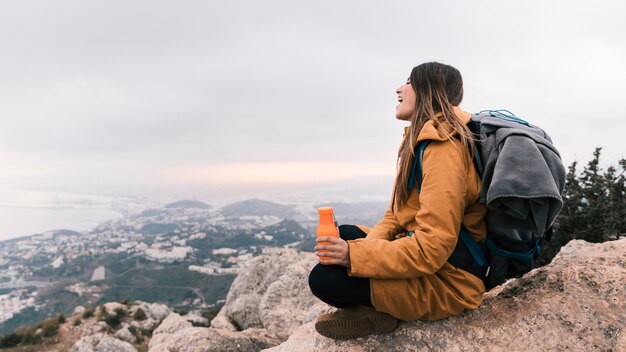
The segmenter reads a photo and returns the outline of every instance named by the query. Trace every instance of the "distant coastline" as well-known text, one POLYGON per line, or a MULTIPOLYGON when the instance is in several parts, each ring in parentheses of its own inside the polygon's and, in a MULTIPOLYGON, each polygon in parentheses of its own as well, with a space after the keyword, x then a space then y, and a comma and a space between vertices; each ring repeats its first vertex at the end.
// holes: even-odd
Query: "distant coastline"
POLYGON ((87 194, 25 190, 9 188, 0 188, 0 241, 4 241, 39 234, 58 229, 66 229, 81 232, 96 226, 101 222, 119 218, 123 216, 121 209, 125 208, 121 199, 112 197, 87 194))
POLYGON ((104 221, 120 218, 123 214, 112 209, 100 208, 91 208, 47 207, 40 207, 6 206, 0 205, 0 242, 39 234, 54 230, 65 229, 81 232, 86 231, 104 221))

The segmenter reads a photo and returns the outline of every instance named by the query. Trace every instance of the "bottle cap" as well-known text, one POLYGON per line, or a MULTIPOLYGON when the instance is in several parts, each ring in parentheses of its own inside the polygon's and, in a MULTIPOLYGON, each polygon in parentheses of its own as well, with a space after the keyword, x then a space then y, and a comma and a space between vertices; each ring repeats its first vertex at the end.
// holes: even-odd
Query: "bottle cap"
POLYGON ((321 215, 332 215, 333 213, 333 208, 331 207, 322 207, 318 208, 318 214, 321 215))

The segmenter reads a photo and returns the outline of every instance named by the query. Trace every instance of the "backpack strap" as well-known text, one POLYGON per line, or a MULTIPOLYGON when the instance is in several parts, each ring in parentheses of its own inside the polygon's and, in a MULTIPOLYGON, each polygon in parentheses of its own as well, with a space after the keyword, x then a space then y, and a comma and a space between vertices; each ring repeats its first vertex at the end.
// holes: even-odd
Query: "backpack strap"
POLYGON ((430 142, 430 139, 425 141, 419 142, 416 148, 414 160, 411 170, 410 176, 408 182, 408 186, 409 190, 413 189, 415 185, 415 177, 417 174, 417 188, 418 194, 421 190, 421 186, 423 177, 423 171, 422 167, 424 151, 430 142))
MULTIPOLYGON (((423 178, 423 158, 424 152, 430 141, 430 140, 419 142, 416 147, 415 156, 407 186, 410 190, 414 188, 415 179, 417 176, 417 188, 418 194, 421 190, 421 186, 423 178)), ((465 227, 461 226, 459 237, 471 255, 476 266, 483 267, 488 263, 483 249, 473 238, 465 227)), ((479 152, 474 153, 474 163, 478 163, 478 165, 482 165, 480 162, 479 152)), ((409 232, 409 236, 413 236, 413 232, 409 232)))
POLYGON ((463 242, 472 256, 476 265, 482 267, 487 264, 487 260, 484 251, 478 243, 474 239, 469 233, 467 229, 462 225, 459 234, 460 238, 463 242))
POLYGON ((514 259, 523 260, 529 260, 541 253, 541 240, 537 240, 534 246, 529 250, 525 252, 511 252, 499 247, 489 238, 486 239, 486 244, 490 252, 497 255, 514 259))

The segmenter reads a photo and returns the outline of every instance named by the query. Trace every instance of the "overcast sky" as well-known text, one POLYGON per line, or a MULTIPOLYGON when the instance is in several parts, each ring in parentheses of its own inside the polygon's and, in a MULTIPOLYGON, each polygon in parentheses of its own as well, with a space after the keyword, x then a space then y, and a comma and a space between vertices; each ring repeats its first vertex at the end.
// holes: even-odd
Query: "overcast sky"
POLYGON ((396 87, 405 81, 412 67, 426 61, 440 61, 459 68, 465 79, 465 100, 460 106, 467 111, 505 108, 548 130, 567 165, 574 160, 587 162, 595 146, 602 146, 607 164, 626 156, 626 113, 622 110, 626 95, 626 7, 622 1, 209 1, 18 1, 0 1, 0 186, 76 191, 92 187, 210 185, 274 182, 283 183, 393 175, 404 122, 395 121, 396 87))

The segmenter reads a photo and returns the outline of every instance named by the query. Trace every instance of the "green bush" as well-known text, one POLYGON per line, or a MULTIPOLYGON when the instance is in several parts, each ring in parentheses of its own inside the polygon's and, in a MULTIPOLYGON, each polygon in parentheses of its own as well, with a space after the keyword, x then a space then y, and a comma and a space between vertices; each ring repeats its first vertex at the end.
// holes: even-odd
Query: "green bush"
POLYGON ((40 330, 36 327, 26 327, 17 329, 15 333, 20 336, 21 344, 39 344, 42 340, 42 331, 40 330))
POLYGON ((92 307, 88 307, 83 311, 82 316, 83 319, 88 319, 94 316, 95 309, 92 307))
POLYGON ((143 341, 143 338, 140 331, 135 326, 131 325, 128 329, 130 333, 134 336, 137 342, 139 342, 143 341))
POLYGON ((144 311, 140 308, 138 308, 133 317, 134 319, 138 321, 142 321, 146 319, 147 317, 147 316, 144 311))
POLYGON ((11 333, 11 334, 1 337, 0 338, 0 349, 15 347, 16 346, 22 342, 22 336, 17 334, 18 333, 11 333))
POLYGON ((108 312, 105 306, 104 305, 100 305, 102 306, 99 306, 99 314, 100 320, 103 320, 102 316, 107 316, 108 314, 108 312))
POLYGON ((56 316, 46 319, 33 326, 19 328, 14 333, 0 338, 0 348, 7 348, 14 347, 20 344, 26 345, 33 344, 37 344, 41 343, 44 337, 51 337, 57 335, 62 320, 65 321, 65 315, 61 314, 56 316))
POLYGON ((578 163, 574 162, 569 166, 563 196, 563 207, 554 224, 554 231, 551 241, 545 244, 538 261, 538 265, 544 265, 550 262, 562 246, 573 239, 581 239, 593 243, 614 240, 626 234, 626 181, 625 177, 626 167, 626 159, 621 159, 616 166, 608 166, 605 172, 600 166, 601 148, 596 148, 593 154, 593 158, 583 169, 580 174, 577 169, 578 163))
POLYGON ((120 325, 121 321, 121 317, 116 314, 105 314, 103 320, 112 328, 116 328, 120 325))
POLYGON ((126 314, 126 313, 125 309, 124 309, 120 307, 121 308, 116 308, 114 311, 115 314, 121 318, 125 316, 126 314))
POLYGON ((78 318, 74 320, 73 325, 76 326, 80 326, 82 322, 80 318, 78 318))
POLYGON ((45 320, 38 325, 38 328, 42 329, 43 336, 46 337, 50 337, 56 335, 58 332, 59 326, 60 326, 58 317, 53 317, 45 320))

